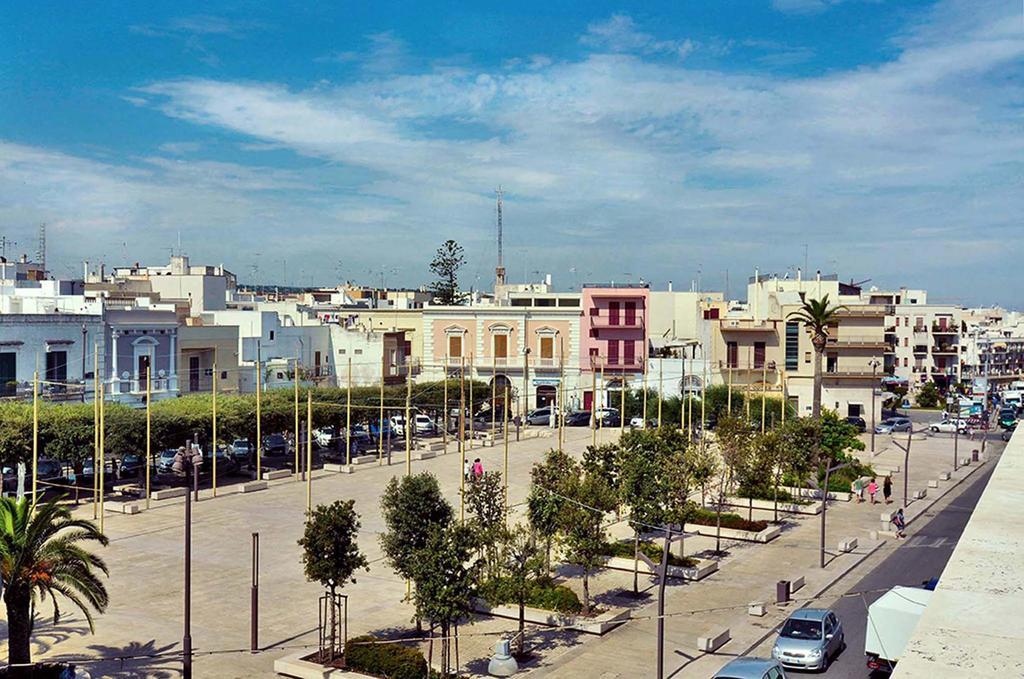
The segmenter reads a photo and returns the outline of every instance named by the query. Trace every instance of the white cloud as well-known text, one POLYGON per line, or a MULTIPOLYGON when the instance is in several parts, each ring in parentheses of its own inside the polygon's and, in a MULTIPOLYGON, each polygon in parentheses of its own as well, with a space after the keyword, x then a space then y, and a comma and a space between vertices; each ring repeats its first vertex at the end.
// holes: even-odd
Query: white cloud
POLYGON ((603 21, 591 23, 587 28, 587 32, 580 39, 582 44, 616 52, 651 54, 665 53, 684 58, 695 49, 695 43, 690 40, 659 40, 650 34, 640 31, 631 17, 623 14, 616 14, 603 21))
POLYGON ((492 188, 500 183, 507 189, 505 224, 511 275, 520 276, 514 254, 529 246, 530 269, 563 273, 573 264, 606 279, 630 270, 649 279, 686 279, 701 265, 710 280, 713 271, 783 268, 797 259, 793 243, 809 243, 822 268, 834 258, 852 275, 949 290, 956 268, 971 270, 967 284, 980 296, 1022 249, 1014 233, 1024 204, 1020 175, 1024 153, 1019 91, 1006 87, 1008 73, 1019 73, 1024 41, 1007 29, 1000 4, 971 5, 969 29, 959 30, 957 9, 944 6, 929 21, 913 25, 895 39, 898 55, 889 62, 807 79, 690 68, 673 60, 649 59, 667 52, 624 19, 592 26, 586 39, 596 52, 573 61, 526 58, 498 69, 446 68, 421 73, 365 75, 355 82, 296 89, 272 83, 182 79, 153 83, 134 93, 169 116, 193 123, 207 134, 223 131, 247 150, 292 150, 303 160, 290 170, 165 158, 138 159, 133 165, 110 165, 17 147, 20 163, 0 163, 0 194, 23 219, 35 209, 115 230, 145 229, 150 235, 183 223, 222 228, 228 263, 254 236, 274 239, 276 249, 293 247, 278 234, 301 227, 321 247, 294 252, 312 262, 333 262, 338 250, 355 259, 387 257, 414 285, 426 276, 423 254, 445 237, 465 242, 476 274, 486 276, 492 261, 492 188))

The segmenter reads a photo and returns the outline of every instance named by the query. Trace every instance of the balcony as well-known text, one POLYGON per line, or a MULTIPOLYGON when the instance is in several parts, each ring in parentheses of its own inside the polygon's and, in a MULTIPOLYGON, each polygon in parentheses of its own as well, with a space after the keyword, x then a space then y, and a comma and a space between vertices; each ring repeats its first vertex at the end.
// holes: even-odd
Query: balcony
POLYGON ((913 345, 913 353, 917 355, 924 355, 928 353, 928 349, 927 345, 919 344, 913 345))
POLYGON ((631 371, 642 371, 644 366, 644 359, 640 357, 626 358, 628 357, 614 357, 592 356, 590 358, 592 368, 597 369, 631 371))
POLYGON ((763 364, 754 363, 753 365, 741 365, 737 363, 731 365, 726 361, 718 360, 718 370, 722 372, 731 370, 737 373, 755 372, 759 374, 763 372, 773 373, 777 370, 777 365, 773 360, 763 364))
POLYGON ((617 329, 638 330, 644 328, 644 321, 642 315, 636 314, 631 318, 622 313, 612 315, 608 313, 600 313, 589 315, 591 328, 608 329, 617 329))
POLYGON ((757 321, 750 319, 735 319, 725 318, 720 320, 720 328, 722 332, 775 332, 775 323, 764 320, 757 321))
POLYGON ((837 311, 836 316, 839 318, 861 318, 884 317, 887 313, 888 307, 881 305, 863 305, 855 306, 845 307, 837 311))
POLYGON ((931 328, 933 334, 951 335, 955 335, 959 334, 959 328, 955 325, 945 324, 941 324, 937 322, 933 322, 931 328))
POLYGON ((834 338, 830 337, 827 342, 828 346, 836 348, 865 349, 888 349, 890 345, 884 338, 876 335, 861 336, 845 335, 834 338))
POLYGON ((870 368, 855 368, 842 370, 838 369, 830 370, 826 370, 823 374, 823 378, 828 379, 869 379, 878 377, 877 373, 873 372, 870 368))
POLYGON ((560 364, 559 359, 551 357, 532 358, 529 365, 533 370, 545 372, 550 371, 558 371, 560 368, 560 364))
POLYGON ((958 355, 958 345, 937 345, 932 347, 931 352, 934 355, 958 355))
POLYGON ((489 371, 493 370, 498 371, 522 371, 524 364, 523 356, 519 356, 487 357, 479 357, 474 364, 475 369, 479 372, 489 371))

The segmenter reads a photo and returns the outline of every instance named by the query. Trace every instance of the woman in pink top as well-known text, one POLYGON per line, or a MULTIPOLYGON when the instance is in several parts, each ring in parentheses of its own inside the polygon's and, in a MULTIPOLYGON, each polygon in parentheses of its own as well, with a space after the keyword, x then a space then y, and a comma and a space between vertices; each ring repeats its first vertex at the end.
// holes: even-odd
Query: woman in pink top
POLYGON ((483 467, 481 462, 479 458, 476 458, 473 464, 472 468, 472 472, 473 480, 479 480, 483 475, 483 467))
POLYGON ((877 502, 875 498, 878 490, 878 485, 876 479, 872 478, 868 485, 867 489, 870 497, 870 502, 875 505, 877 502))

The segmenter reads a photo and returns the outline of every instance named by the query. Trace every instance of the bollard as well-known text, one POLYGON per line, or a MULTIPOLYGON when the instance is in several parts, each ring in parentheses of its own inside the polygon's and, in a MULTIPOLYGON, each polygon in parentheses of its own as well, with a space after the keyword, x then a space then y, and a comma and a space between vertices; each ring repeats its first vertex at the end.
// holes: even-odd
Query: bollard
POLYGON ((786 580, 781 580, 777 582, 776 589, 776 603, 781 604, 788 603, 790 600, 790 581, 786 580))

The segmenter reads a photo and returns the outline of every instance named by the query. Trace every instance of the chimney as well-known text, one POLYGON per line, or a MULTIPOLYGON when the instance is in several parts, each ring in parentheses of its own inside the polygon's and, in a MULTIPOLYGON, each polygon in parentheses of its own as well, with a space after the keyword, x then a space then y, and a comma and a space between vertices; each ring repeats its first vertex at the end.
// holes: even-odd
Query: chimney
POLYGON ((671 292, 673 291, 673 284, 672 280, 669 280, 668 283, 668 291, 671 292))
POLYGON ((759 305, 760 289, 759 270, 755 267, 755 282, 754 289, 753 312, 754 320, 756 323, 759 319, 759 305))
POLYGON ((552 276, 550 273, 545 275, 545 279, 544 281, 546 285, 550 288, 552 284, 552 276))
POLYGON ((88 260, 83 260, 83 281, 88 283, 89 273, 89 264, 88 260))

